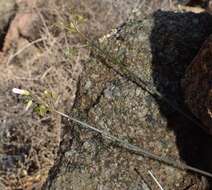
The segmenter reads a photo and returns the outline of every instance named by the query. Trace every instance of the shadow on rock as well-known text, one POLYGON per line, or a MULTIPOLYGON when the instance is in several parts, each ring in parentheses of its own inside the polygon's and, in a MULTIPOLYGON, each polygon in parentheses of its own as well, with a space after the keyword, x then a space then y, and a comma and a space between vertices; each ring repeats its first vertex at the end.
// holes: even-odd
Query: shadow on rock
MULTIPOLYGON (((158 91, 171 102, 174 107, 178 107, 188 114, 191 115, 184 104, 183 95, 180 84, 181 80, 184 76, 186 67, 190 64, 192 59, 194 58, 201 46, 201 45, 210 33, 212 33, 212 23, 211 16, 205 13, 201 14, 185 13, 178 13, 158 11, 154 13, 154 26, 150 37, 152 54, 153 54, 152 62, 154 83, 158 91)), ((173 109, 174 108, 160 101, 159 103, 161 111, 168 120, 168 127, 175 132, 176 137, 176 141, 181 157, 187 164, 207 171, 212 173, 212 153, 211 149, 212 145, 212 137, 207 134, 198 126, 184 117, 178 112, 173 109)))

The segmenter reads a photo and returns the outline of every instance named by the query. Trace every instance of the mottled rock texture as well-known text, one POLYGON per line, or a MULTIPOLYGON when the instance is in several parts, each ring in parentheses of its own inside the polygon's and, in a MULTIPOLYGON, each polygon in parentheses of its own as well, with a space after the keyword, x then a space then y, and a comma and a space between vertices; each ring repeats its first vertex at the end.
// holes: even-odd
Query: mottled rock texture
POLYGON ((11 49, 17 45, 18 47, 19 40, 20 42, 22 37, 22 39, 26 39, 29 41, 33 41, 39 38, 40 37, 40 33, 42 22, 40 16, 36 10, 44 6, 44 0, 17 0, 16 6, 17 8, 16 13, 10 24, 6 33, 3 45, 2 50, 5 54, 9 52, 11 49))
POLYGON ((15 15, 15 11, 16 1, 14 0, 10 0, 4 1, 6 0, 0 0, 0 44, 3 44, 4 36, 6 35, 8 27, 9 27, 10 21, 13 17, 15 15))
MULTIPOLYGON (((169 0, 152 0, 148 1, 144 0, 91 0, 56 0, 58 5, 62 5, 60 11, 62 11, 67 17, 71 17, 73 21, 79 15, 83 17, 86 21, 81 25, 79 27, 81 31, 91 38, 98 36, 99 38, 103 34, 107 34, 111 29, 117 27, 125 22, 129 19, 134 18, 138 18, 140 19, 149 14, 160 8, 164 10, 170 10, 172 6, 171 5, 169 0)), ((76 38, 76 36, 73 37, 76 38)))
POLYGON ((212 36, 210 36, 203 45, 199 52, 191 64, 187 69, 185 77, 182 82, 182 85, 184 90, 185 100, 190 109, 195 116, 201 120, 204 125, 204 129, 211 134, 212 134, 212 36))
MULTIPOLYGON (((173 105, 183 109, 183 102, 180 83, 186 68, 197 52, 203 42, 212 31, 212 20, 210 15, 206 14, 179 13, 159 11, 142 20, 132 20, 119 27, 115 32, 101 38, 97 45, 101 50, 93 49, 90 60, 85 62, 83 71, 78 86, 77 94, 71 114, 81 120, 131 143, 135 144, 162 156, 170 156, 175 159, 184 159, 187 163, 197 166, 197 160, 203 159, 204 153, 200 154, 202 146, 198 144, 201 138, 205 138, 204 134, 191 122, 186 119, 169 105, 154 96, 156 90, 163 97, 168 98, 173 105)), ((49 177, 43 188, 51 190, 62 189, 68 190, 97 189, 149 189, 148 184, 153 189, 157 188, 147 173, 148 169, 152 169, 165 189, 206 189, 205 185, 199 178, 184 171, 180 171, 144 157, 136 155, 115 146, 95 133, 80 129, 77 124, 70 122, 66 126, 60 148, 60 157, 50 172, 49 177)), ((207 170, 212 166, 207 165, 207 170)), ((204 167, 198 163, 200 167, 204 167)))
POLYGON ((0 3, 0 11, 1 17, 0 21, 1 23, 0 30, 4 30, 5 26, 7 26, 9 21, 14 14, 15 13, 15 9, 16 1, 14 0, 6 0, 8 1, 1 0, 0 3))

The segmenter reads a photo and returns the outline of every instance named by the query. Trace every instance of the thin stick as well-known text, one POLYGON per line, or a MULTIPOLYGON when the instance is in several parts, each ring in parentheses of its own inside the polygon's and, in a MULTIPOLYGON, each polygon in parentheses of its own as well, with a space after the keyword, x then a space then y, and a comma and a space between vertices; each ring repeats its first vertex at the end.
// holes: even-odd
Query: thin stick
POLYGON ((16 53, 9 57, 8 62, 7 60, 7 65, 10 64, 13 59, 20 54, 25 50, 31 46, 42 41, 46 40, 46 38, 40 38, 38 39, 34 41, 33 41, 22 48, 16 52, 16 53))
POLYGON ((199 169, 180 162, 181 161, 177 162, 173 160, 159 156, 146 150, 135 145, 129 143, 114 136, 107 133, 88 124, 75 118, 68 116, 68 115, 56 110, 53 110, 53 111, 66 118, 76 123, 80 124, 81 127, 89 129, 97 133, 101 134, 104 138, 109 140, 123 148, 136 154, 144 156, 149 158, 163 163, 182 170, 187 170, 198 173, 199 174, 212 178, 212 174, 210 173, 199 169))
POLYGON ((155 177, 149 169, 148 172, 150 176, 151 176, 160 189, 161 190, 165 190, 163 188, 155 177))
POLYGON ((46 76, 52 69, 52 67, 49 67, 42 75, 40 78, 41 81, 43 81, 46 76))
POLYGON ((137 169, 138 168, 134 168, 134 170, 141 179, 142 183, 146 185, 147 186, 146 190, 152 190, 151 186, 149 184, 141 174, 137 169))

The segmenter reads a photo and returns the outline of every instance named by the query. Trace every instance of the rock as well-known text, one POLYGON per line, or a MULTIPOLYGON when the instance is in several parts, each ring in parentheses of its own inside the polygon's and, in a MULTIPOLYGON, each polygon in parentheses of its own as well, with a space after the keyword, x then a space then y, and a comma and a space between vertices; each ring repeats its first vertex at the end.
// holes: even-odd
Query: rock
POLYGON ((211 134, 212 134, 212 36, 210 36, 203 45, 199 52, 187 69, 186 74, 185 72, 185 77, 182 82, 183 89, 184 91, 185 101, 192 112, 195 116, 201 120, 204 125, 204 129, 211 134))
MULTIPOLYGON (((185 73, 185 69, 197 52, 201 44, 212 31, 212 17, 207 14, 177 13, 159 11, 142 20, 132 20, 119 27, 109 35, 103 36, 98 44, 101 50, 93 50, 89 61, 86 61, 78 87, 75 103, 72 109, 71 115, 119 138, 149 150, 158 155, 170 156, 176 160, 181 159, 182 149, 178 149, 179 138, 191 124, 183 117, 179 120, 178 114, 173 108, 154 96, 154 92, 158 91, 162 97, 167 97, 174 106, 179 106, 183 103, 180 84, 181 80, 185 73), (180 135, 174 132, 181 130, 180 135), (148 91, 144 86, 148 86, 148 91)), ((158 188, 146 174, 151 168, 165 189, 183 189, 195 185, 200 188, 201 181, 185 171, 176 170, 145 157, 136 155, 115 146, 97 134, 81 128, 78 124, 72 123, 67 125, 60 148, 61 153, 55 165, 51 170, 47 181, 43 188, 51 190, 62 189, 70 190, 75 189, 79 190, 86 189, 143 189, 142 176, 152 189, 158 188)), ((196 156, 194 151, 192 159, 196 156)))
POLYGON ((6 0, 0 0, 0 44, 3 44, 4 38, 5 34, 6 36, 7 29, 9 26, 11 20, 15 14, 15 10, 16 2, 15 0, 10 0, 4 1, 6 0))
POLYGON ((40 6, 44 4, 43 2, 45 1, 41 0, 21 0, 17 1, 17 9, 16 14, 12 21, 11 22, 6 35, 5 38, 3 46, 3 52, 6 53, 13 47, 17 44, 20 38, 24 38, 28 40, 29 41, 33 41, 39 38, 40 36, 41 22, 39 14, 34 10, 32 9, 42 7, 40 6))
POLYGON ((83 16, 87 21, 84 27, 86 27, 84 30, 90 35, 94 35, 98 36, 105 32, 107 33, 112 28, 116 27, 120 24, 127 20, 133 9, 139 4, 139 0, 119 0, 121 1, 105 0, 101 1, 93 0, 88 1, 86 0, 69 0, 67 2, 72 12, 72 13, 83 16))
POLYGON ((11 18, 14 14, 15 8, 16 3, 15 0, 10 0, 6 1, 2 0, 0 2, 0 16, 1 14, 0 23, 1 21, 0 29, 2 32, 5 28, 6 27, 7 27, 11 18))
MULTIPOLYGON (((133 0, 102 0, 103 1, 95 0, 67 0, 69 1, 61 0, 56 0, 58 4, 62 5, 64 11, 65 6, 66 8, 64 12, 66 16, 71 18, 71 20, 78 17, 83 18, 85 22, 78 25, 81 31, 92 39, 96 37, 100 37, 104 34, 109 33, 112 28, 115 28, 122 24, 128 20, 134 18, 140 19, 160 8, 164 10, 170 9, 171 5, 167 0, 153 0, 149 1, 133 0)), ((76 38, 76 35, 73 37, 76 38)))

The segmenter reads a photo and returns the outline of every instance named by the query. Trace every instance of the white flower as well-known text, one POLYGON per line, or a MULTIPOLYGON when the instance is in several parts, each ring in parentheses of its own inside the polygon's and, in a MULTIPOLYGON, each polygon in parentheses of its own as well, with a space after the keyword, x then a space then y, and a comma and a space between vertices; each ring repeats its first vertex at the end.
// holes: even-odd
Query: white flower
POLYGON ((15 88, 13 88, 12 91, 13 93, 22 95, 29 96, 30 94, 30 92, 26 90, 15 88))

